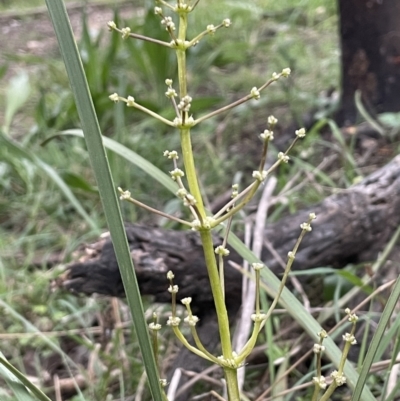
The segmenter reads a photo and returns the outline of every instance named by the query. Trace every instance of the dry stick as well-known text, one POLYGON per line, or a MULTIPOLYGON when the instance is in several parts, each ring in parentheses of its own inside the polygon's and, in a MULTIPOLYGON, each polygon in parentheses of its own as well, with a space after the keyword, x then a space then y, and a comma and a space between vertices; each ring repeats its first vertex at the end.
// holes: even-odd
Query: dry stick
POLYGON ((183 393, 190 389, 195 383, 201 380, 203 380, 211 382, 216 385, 217 385, 222 388, 222 383, 213 379, 209 378, 208 374, 211 373, 220 368, 220 367, 216 365, 212 365, 200 373, 196 373, 185 371, 186 376, 193 376, 190 380, 180 387, 176 394, 177 398, 178 397, 183 393))
POLYGON ((144 391, 147 380, 147 376, 144 370, 141 376, 136 390, 135 401, 141 401, 143 396, 144 391))
POLYGON ((56 400, 57 401, 62 401, 62 397, 61 393, 60 382, 59 378, 57 374, 56 373, 53 377, 53 383, 56 400))
MULTIPOLYGON (((356 312, 360 309, 374 297, 379 293, 383 291, 387 288, 394 284, 396 280, 391 280, 390 282, 386 283, 379 287, 370 295, 352 310, 352 314, 356 312)), ((308 356, 312 354, 313 350, 311 348, 289 368, 277 381, 278 382, 281 380, 297 367, 300 363, 304 361, 308 356)), ((338 322, 328 333, 329 334, 333 333, 336 329, 348 320, 347 314, 343 319, 338 322)), ((255 401, 265 401, 265 396, 271 391, 272 387, 270 387, 263 392, 255 401)), ((322 324, 322 322, 319 323, 322 324)))
MULTIPOLYGON (((399 375, 400 367, 399 365, 394 365, 391 370, 389 374, 388 383, 386 390, 386 391, 385 395, 384 393, 382 399, 386 399, 387 396, 392 393, 392 392, 397 384, 399 375)), ((400 357, 400 352, 397 356, 397 358, 400 357)))
MULTIPOLYGON (((253 252, 257 259, 261 257, 263 242, 263 235, 265 227, 269 202, 278 180, 274 177, 272 177, 267 180, 260 200, 256 218, 253 239, 253 252)), ((237 330, 239 334, 236 340, 235 348, 238 350, 242 349, 248 340, 251 330, 252 320, 249 318, 254 311, 255 299, 255 280, 248 280, 247 293, 242 303, 242 310, 240 320, 239 319, 237 330)), ((241 391, 243 387, 245 375, 245 366, 238 371, 238 378, 239 390, 241 391)))

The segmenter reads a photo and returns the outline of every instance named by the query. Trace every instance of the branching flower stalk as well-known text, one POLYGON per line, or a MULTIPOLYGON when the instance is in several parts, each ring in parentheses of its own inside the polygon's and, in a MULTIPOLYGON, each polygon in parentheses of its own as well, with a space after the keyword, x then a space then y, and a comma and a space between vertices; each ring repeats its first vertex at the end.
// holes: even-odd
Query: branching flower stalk
MULTIPOLYGON (((123 97, 115 93, 109 96, 110 100, 117 102, 123 101, 129 107, 135 108, 180 131, 181 148, 184 170, 180 169, 177 163, 178 155, 177 151, 167 151, 163 154, 173 160, 174 168, 170 173, 171 178, 177 182, 179 188, 177 195, 189 209, 194 221, 182 220, 151 208, 132 198, 130 191, 119 189, 121 198, 153 212, 188 226, 199 232, 204 251, 204 255, 217 316, 222 352, 222 356, 216 357, 206 350, 199 338, 195 327, 198 319, 191 311, 189 297, 182 300, 187 309, 188 314, 184 321, 189 324, 196 347, 190 344, 179 329, 180 319, 176 313, 178 286, 173 283, 174 274, 168 271, 167 277, 170 282, 169 290, 172 298, 172 313, 167 322, 183 345, 198 355, 221 366, 224 371, 229 401, 240 401, 240 396, 237 378, 237 369, 242 365, 254 346, 259 333, 277 303, 284 286, 301 240, 307 231, 311 230, 310 222, 316 216, 311 214, 308 222, 302 224, 302 231, 294 248, 289 254, 287 265, 280 289, 267 314, 260 313, 260 270, 262 266, 254 266, 256 277, 256 297, 255 312, 251 317, 254 322, 254 328, 250 339, 243 349, 236 353, 232 350, 229 320, 225 302, 224 273, 224 258, 230 253, 226 246, 232 217, 248 203, 269 174, 282 163, 287 163, 289 159, 288 153, 299 139, 305 136, 305 129, 296 130, 296 137, 286 152, 279 152, 277 160, 268 170, 264 170, 269 143, 273 138, 273 130, 278 120, 272 116, 268 117, 268 128, 259 136, 263 142, 263 148, 258 169, 253 174, 254 182, 240 192, 234 186, 233 199, 212 217, 206 212, 197 176, 191 140, 191 128, 206 120, 233 108, 252 99, 259 100, 262 91, 281 78, 288 78, 291 69, 285 68, 279 73, 273 73, 271 78, 258 88, 254 86, 247 95, 232 103, 195 119, 190 112, 192 99, 188 92, 186 57, 186 51, 208 35, 212 35, 220 28, 228 28, 231 24, 230 19, 224 19, 218 26, 208 25, 205 30, 191 40, 187 40, 188 15, 197 5, 199 1, 178 0, 176 5, 172 5, 163 0, 158 0, 154 10, 161 20, 161 24, 170 35, 170 43, 132 33, 129 27, 118 28, 113 20, 107 24, 109 29, 122 35, 123 39, 134 38, 174 49, 177 58, 179 95, 173 87, 173 80, 164 77, 167 88, 165 95, 170 99, 176 116, 172 121, 165 118, 139 104, 133 96, 123 97), (227 226, 222 245, 214 249, 212 229, 225 221, 227 226), (177 34, 175 24, 170 16, 165 16, 162 7, 177 14, 179 21, 177 34), (185 175, 188 186, 187 190, 182 180, 185 175)), ((151 328, 155 333, 158 329, 158 323, 153 322, 151 328)))

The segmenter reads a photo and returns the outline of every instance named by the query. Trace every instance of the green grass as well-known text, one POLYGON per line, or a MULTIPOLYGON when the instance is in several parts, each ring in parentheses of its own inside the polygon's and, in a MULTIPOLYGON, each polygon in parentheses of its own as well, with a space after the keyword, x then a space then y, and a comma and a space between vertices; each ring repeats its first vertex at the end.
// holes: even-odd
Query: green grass
MULTIPOLYGON (((20 106, 10 121, 8 138, 17 141, 28 157, 17 156, 9 149, 0 146, 0 301, 9 307, 0 323, 0 333, 11 335, 1 339, 1 351, 21 370, 26 369, 22 359, 29 352, 33 352, 35 369, 44 370, 38 355, 49 355, 52 348, 40 337, 12 334, 32 331, 23 319, 27 320, 41 332, 79 330, 86 334, 85 346, 95 360, 96 378, 84 392, 85 399, 106 399, 108 392, 118 398, 122 390, 127 396, 135 393, 141 373, 141 364, 134 334, 127 331, 126 344, 121 348, 118 335, 107 340, 112 351, 96 350, 96 344, 102 340, 92 329, 96 316, 105 316, 109 300, 95 301, 49 290, 49 281, 59 273, 48 269, 45 261, 52 255, 60 253, 63 264, 71 259, 72 253, 79 245, 97 237, 96 231, 71 202, 53 179, 28 156, 34 156, 53 168, 65 182, 78 202, 98 227, 105 228, 105 222, 86 150, 81 139, 69 137, 58 138, 43 145, 43 141, 61 129, 76 128, 79 123, 61 61, 53 52, 47 59, 8 55, 12 76, 21 68, 28 71, 31 90, 29 101, 20 106), (127 354, 126 364, 116 376, 115 369, 120 367, 121 349, 127 354)), ((339 67, 335 2, 322 0, 286 1, 259 0, 250 2, 201 0, 194 27, 197 31, 228 16, 234 21, 233 29, 220 31, 195 49, 188 63, 193 69, 191 80, 193 91, 199 93, 198 112, 211 105, 215 107, 223 98, 233 100, 264 81, 272 72, 290 66, 294 72, 289 84, 277 84, 257 103, 251 103, 231 113, 223 119, 215 119, 194 132, 194 142, 201 180, 207 194, 211 198, 229 188, 235 174, 246 176, 253 170, 259 146, 257 136, 263 129, 268 115, 275 114, 284 124, 301 119, 309 110, 322 107, 321 91, 338 87, 339 67)), ((179 138, 139 113, 129 112, 119 105, 113 105, 106 96, 115 91, 133 95, 149 106, 167 115, 168 106, 163 97, 164 88, 153 83, 153 75, 174 73, 172 67, 164 65, 161 71, 148 70, 146 65, 158 57, 149 46, 144 54, 135 42, 124 42, 105 31, 101 44, 87 32, 80 44, 89 56, 85 65, 102 128, 106 134, 127 146, 167 173, 171 166, 161 155, 164 150, 178 148, 179 138)), ((115 181, 121 186, 134 189, 136 198, 154 207, 181 212, 168 191, 149 179, 145 173, 131 169, 129 163, 110 153, 109 157, 115 181)), ((314 184, 288 197, 287 205, 277 208, 271 218, 276 220, 281 215, 318 201, 336 187, 345 187, 353 177, 341 178, 331 170, 315 176, 315 182, 324 186, 323 194, 314 184)), ((320 140, 310 160, 302 156, 310 144, 296 150, 299 162, 280 171, 278 187, 282 189, 291 175, 299 170, 308 170, 306 163, 319 162, 320 156, 328 147, 320 140)), ((123 205, 124 220, 157 223, 153 216, 134 207, 123 205)), ((44 4, 32 0, 0 5, 2 11, 27 10, 44 4)), ((126 23, 144 31, 154 20, 150 13, 144 26, 142 17, 126 23)), ((277 342, 276 356, 284 355, 289 345, 277 342)), ((374 389, 379 392, 383 376, 376 375, 374 389)), ((11 103, 3 95, 1 116, 11 103)), ((306 374, 299 370, 291 376, 300 380, 306 374)), ((250 381, 258 382, 257 373, 249 373, 250 381)), ((50 339, 58 344, 58 336, 54 334, 50 339)), ((313 141, 318 141, 319 132, 315 131, 313 141)), ((275 330, 282 320, 275 319, 275 330)), ((165 337, 165 348, 169 346, 169 338, 165 337)), ((3 80, 2 87, 6 88, 9 81, 3 80)))

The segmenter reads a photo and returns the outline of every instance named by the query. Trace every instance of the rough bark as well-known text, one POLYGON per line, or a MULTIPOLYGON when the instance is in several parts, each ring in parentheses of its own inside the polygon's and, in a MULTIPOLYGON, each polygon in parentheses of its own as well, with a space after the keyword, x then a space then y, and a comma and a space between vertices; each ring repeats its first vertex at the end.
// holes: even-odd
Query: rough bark
MULTIPOLYGON (((318 215, 311 232, 305 237, 297 254, 293 269, 305 269, 329 265, 339 268, 347 264, 373 260, 388 240, 400 222, 400 155, 392 161, 363 180, 360 184, 331 196, 315 206, 285 217, 278 222, 266 226, 265 237, 279 255, 284 259, 293 246, 299 234, 299 227, 302 222, 307 220, 309 212, 313 211, 318 215)), ((166 272, 170 269, 174 271, 176 283, 180 286, 180 297, 192 296, 194 304, 206 309, 212 304, 212 300, 202 254, 198 233, 190 231, 176 231, 133 225, 127 227, 127 233, 136 272, 142 293, 153 295, 157 302, 170 302, 170 295, 166 290, 167 285, 166 272)), ((112 244, 108 238, 103 238, 100 242, 87 248, 88 251, 81 261, 70 265, 58 284, 67 290, 87 294, 97 293, 122 297, 124 292, 112 244)), ((241 289, 241 274, 227 265, 226 278, 226 289, 228 306, 235 309, 239 306, 241 289)), ((264 261, 273 270, 279 273, 280 265, 265 246, 262 256, 264 261)), ((230 260, 240 263, 240 257, 231 249, 230 260)))
POLYGON ((340 28, 342 79, 341 87, 342 97, 341 102, 340 123, 354 124, 357 114, 357 110, 354 101, 354 95, 357 90, 361 91, 363 102, 371 112, 396 112, 400 111, 400 56, 400 2, 396 0, 339 0, 340 28))

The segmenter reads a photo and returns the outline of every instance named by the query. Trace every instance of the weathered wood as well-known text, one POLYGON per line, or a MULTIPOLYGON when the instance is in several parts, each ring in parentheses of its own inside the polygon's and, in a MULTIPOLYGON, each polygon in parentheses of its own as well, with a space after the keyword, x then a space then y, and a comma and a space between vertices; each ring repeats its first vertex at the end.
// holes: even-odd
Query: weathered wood
MULTIPOLYGON (((306 236, 302 243, 294 264, 293 269, 304 269, 329 265, 339 268, 347 264, 373 260, 388 240, 400 221, 400 155, 389 163, 366 178, 359 184, 347 190, 341 190, 313 207, 285 217, 277 223, 266 225, 265 236, 279 255, 284 259, 293 246, 299 234, 299 227, 302 222, 307 220, 309 212, 314 211, 318 216, 313 225, 313 231, 306 236)), ((180 290, 180 297, 192 296, 193 304, 206 309, 212 305, 212 301, 198 233, 190 231, 176 231, 133 225, 127 227, 127 233, 139 283, 142 293, 153 295, 158 302, 170 302, 170 295, 166 290, 167 286, 166 273, 170 269, 174 271, 180 290)), ((77 263, 72 263, 59 281, 59 285, 68 290, 87 294, 97 293, 116 296, 123 296, 124 292, 112 245, 109 239, 102 239, 102 242, 88 249, 95 255, 77 263)), ((240 305, 241 275, 227 265, 226 278, 227 305, 235 309, 240 305)), ((279 264, 265 247, 262 258, 272 270, 279 272, 279 264)), ((240 257, 232 250, 229 259, 240 263, 240 257)))

